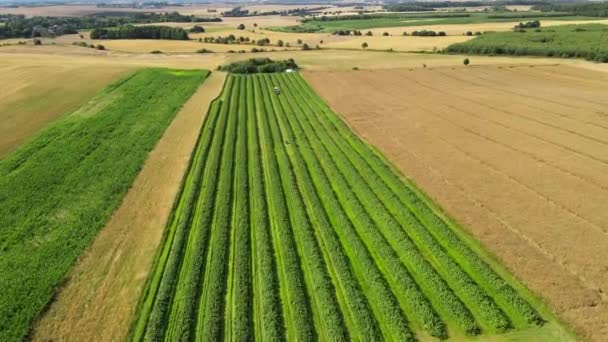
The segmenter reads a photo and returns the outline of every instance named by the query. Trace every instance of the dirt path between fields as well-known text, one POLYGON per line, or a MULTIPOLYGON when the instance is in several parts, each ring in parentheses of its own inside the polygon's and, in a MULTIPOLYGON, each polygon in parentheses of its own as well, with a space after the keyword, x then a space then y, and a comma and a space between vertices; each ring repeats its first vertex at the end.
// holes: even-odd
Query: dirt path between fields
POLYGON ((72 271, 67 282, 36 326, 32 335, 34 340, 95 341, 110 341, 123 340, 128 332, 135 309, 152 263, 175 198, 210 102, 219 95, 226 75, 214 71, 183 107, 153 150, 123 201, 108 223, 100 232, 89 249, 80 259, 72 271))
POLYGON ((399 168, 506 265, 508 269, 584 337, 594 341, 607 341, 608 335, 608 191, 608 74, 564 66, 481 66, 365 71, 305 72, 305 77, 317 91, 361 136, 384 152, 399 168))

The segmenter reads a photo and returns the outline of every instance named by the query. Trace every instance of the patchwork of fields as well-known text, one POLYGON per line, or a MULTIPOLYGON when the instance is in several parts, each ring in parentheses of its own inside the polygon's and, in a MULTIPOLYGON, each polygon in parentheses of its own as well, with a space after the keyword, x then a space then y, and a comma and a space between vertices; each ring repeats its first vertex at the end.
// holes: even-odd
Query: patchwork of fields
POLYGON ((608 76, 604 73, 557 65, 531 66, 481 66, 341 72, 306 72, 305 77, 354 130, 385 153, 395 164, 505 264, 521 280, 587 340, 605 342, 608 335, 608 272, 608 205, 607 199, 608 179, 608 101, 605 95, 608 84, 608 76))
POLYGON ((410 184, 399 176, 379 154, 352 133, 296 73, 248 76, 229 75, 222 96, 212 104, 200 137, 173 216, 168 225, 165 240, 141 301, 131 337, 135 340, 221 339, 236 340, 275 340, 279 339, 308 340, 322 337, 329 340, 412 340, 430 335, 441 338, 515 331, 542 325, 545 321, 525 291, 485 257, 410 184), (282 90, 278 95, 272 90, 276 86, 282 90))
POLYGON ((43 130, 35 137, 0 161, 0 275, 0 341, 22 340, 29 331, 31 325, 51 299, 77 258, 89 244, 117 207, 152 149, 181 106, 197 88, 207 73, 202 71, 179 71, 163 69, 148 69, 133 74, 111 85, 81 108, 43 130))

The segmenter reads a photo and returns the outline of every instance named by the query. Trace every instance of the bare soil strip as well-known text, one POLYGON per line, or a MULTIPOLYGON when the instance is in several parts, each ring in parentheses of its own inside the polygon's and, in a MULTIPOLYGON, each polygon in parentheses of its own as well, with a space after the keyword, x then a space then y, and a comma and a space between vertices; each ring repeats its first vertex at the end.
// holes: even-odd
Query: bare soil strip
POLYGON ((485 66, 447 68, 337 72, 306 72, 305 77, 328 102, 361 135, 384 152, 394 163, 505 264, 509 269, 584 337, 594 341, 605 341, 608 337, 608 145, 608 122, 606 117, 608 80, 605 74, 564 66, 507 67, 485 66))
POLYGON ((145 282, 175 198, 209 104, 221 91, 225 75, 214 71, 180 111, 152 152, 121 205, 71 272, 69 279, 47 311, 37 324, 32 335, 34 340, 97 341, 123 340, 127 334, 136 305, 145 282))

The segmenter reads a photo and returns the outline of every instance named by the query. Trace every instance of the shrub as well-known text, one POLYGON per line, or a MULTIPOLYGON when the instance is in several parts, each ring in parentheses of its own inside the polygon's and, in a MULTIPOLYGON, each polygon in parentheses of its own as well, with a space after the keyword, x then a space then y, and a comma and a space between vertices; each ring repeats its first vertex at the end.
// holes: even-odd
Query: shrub
MULTIPOLYGON (((213 53, 213 51, 205 48, 203 48, 196 51, 198 53, 213 53)), ((230 50, 229 53, 230 51, 234 52, 235 51, 230 50)))
POLYGON ((245 25, 243 24, 239 24, 237 27, 238 30, 243 30, 245 29, 245 25))
POLYGON ((302 50, 311 50, 310 46, 308 44, 304 43, 302 47, 302 50))
POLYGON ((205 30, 202 26, 196 25, 189 30, 189 31, 193 33, 204 33, 205 31, 205 30))
POLYGON ((364 49, 368 48, 368 44, 369 43, 365 42, 363 43, 362 43, 361 47, 364 49))
POLYGON ((159 50, 154 50, 149 53, 153 54, 162 54, 163 52, 159 50))
POLYGON ((387 32, 383 32, 383 34, 381 35, 385 36, 389 36, 389 33, 387 32))
POLYGON ((466 66, 468 66, 470 63, 469 59, 467 58, 466 57, 463 61, 463 64, 466 66))
POLYGON ((99 43, 96 47, 97 50, 105 50, 105 46, 100 44, 99 43))

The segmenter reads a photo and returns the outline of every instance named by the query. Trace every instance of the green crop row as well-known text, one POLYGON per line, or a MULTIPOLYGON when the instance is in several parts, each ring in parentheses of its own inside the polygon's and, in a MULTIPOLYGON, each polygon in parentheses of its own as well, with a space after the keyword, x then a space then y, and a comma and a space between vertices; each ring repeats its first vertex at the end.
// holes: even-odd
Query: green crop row
POLYGON ((202 132, 185 185, 134 325, 134 340, 316 340, 414 340, 419 332, 442 339, 452 335, 475 335, 528 327, 543 322, 538 312, 505 280, 455 233, 451 225, 433 211, 414 189, 395 172, 380 155, 357 137, 315 94, 298 74, 229 75, 221 98, 214 102, 202 132))

